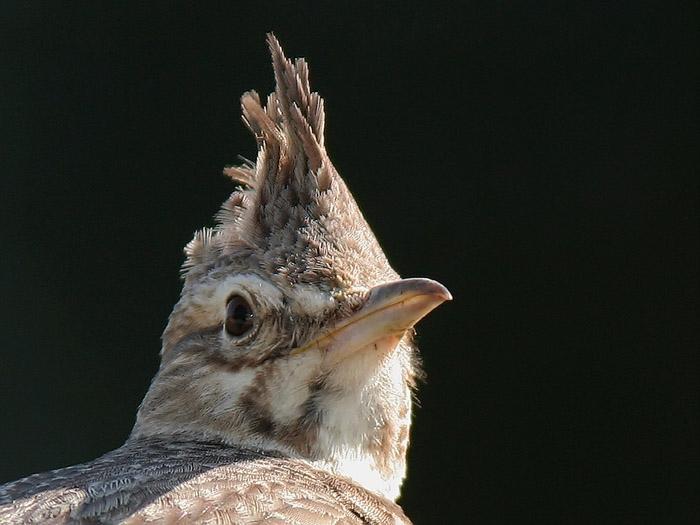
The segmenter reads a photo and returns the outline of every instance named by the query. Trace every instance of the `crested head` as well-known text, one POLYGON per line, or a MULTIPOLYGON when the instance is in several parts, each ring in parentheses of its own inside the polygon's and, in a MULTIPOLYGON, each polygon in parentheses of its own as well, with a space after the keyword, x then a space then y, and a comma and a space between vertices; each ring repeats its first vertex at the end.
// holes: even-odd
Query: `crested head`
POLYGON ((405 459, 411 415, 411 391, 419 372, 411 339, 413 324, 449 296, 445 287, 426 279, 398 279, 346 186, 329 159, 324 146, 324 106, 319 94, 310 91, 308 68, 304 59, 288 60, 272 34, 268 37, 277 87, 263 106, 256 92, 247 92, 241 99, 243 119, 258 141, 257 161, 224 170, 240 186, 222 206, 216 227, 199 231, 186 248, 183 291, 164 331, 161 366, 139 411, 132 439, 148 435, 179 434, 277 451, 312 462, 335 473, 348 476, 369 489, 395 499, 405 472, 405 459))
POLYGON ((365 287, 399 277, 391 267, 353 198, 328 157, 324 145, 324 125, 325 119, 323 99, 310 89, 308 68, 304 59, 288 60, 273 35, 268 40, 272 56, 276 87, 263 106, 256 91, 246 92, 241 99, 243 120, 258 142, 257 162, 224 169, 225 173, 243 187, 231 195, 218 214, 219 224, 214 230, 201 230, 187 247, 186 275, 204 273, 222 257, 251 253, 263 272, 285 285, 309 284, 329 290, 346 290, 356 285, 365 287))

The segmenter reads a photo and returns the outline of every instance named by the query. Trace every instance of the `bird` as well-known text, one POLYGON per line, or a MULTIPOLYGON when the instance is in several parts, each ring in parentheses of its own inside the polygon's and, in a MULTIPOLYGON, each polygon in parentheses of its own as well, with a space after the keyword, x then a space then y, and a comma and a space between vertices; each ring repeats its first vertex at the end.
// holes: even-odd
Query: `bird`
POLYGON ((182 290, 163 331, 160 366, 138 410, 134 426, 124 445, 90 462, 32 475, 0 486, 0 523, 102 524, 183 523, 230 524, 405 524, 411 522, 396 502, 405 476, 414 391, 422 373, 414 337, 415 323, 452 296, 445 286, 428 278, 402 278, 393 269, 350 192, 330 160, 324 144, 325 101, 310 88, 308 64, 303 58, 288 60, 274 34, 267 34, 276 87, 263 103, 255 90, 241 96, 242 119, 257 141, 257 157, 223 169, 235 188, 216 215, 216 225, 198 230, 186 246, 182 290))

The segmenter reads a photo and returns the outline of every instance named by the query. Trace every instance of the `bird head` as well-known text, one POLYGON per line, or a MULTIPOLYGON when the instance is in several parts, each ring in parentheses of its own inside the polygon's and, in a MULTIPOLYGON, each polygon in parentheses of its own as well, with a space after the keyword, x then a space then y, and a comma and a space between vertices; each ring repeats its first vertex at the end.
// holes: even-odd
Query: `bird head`
POLYGON ((414 324, 451 295, 440 283, 427 279, 400 279, 389 263, 346 186, 329 160, 324 145, 324 106, 319 94, 310 91, 305 60, 288 61, 274 35, 268 37, 277 87, 263 106, 256 92, 245 93, 241 100, 244 121, 258 142, 257 160, 224 170, 240 187, 223 205, 215 228, 199 230, 185 249, 184 286, 164 332, 161 366, 140 408, 131 439, 155 435, 182 435, 275 451, 309 461, 332 472, 352 478, 366 488, 395 500, 404 477, 413 388, 420 371, 412 338, 414 324))

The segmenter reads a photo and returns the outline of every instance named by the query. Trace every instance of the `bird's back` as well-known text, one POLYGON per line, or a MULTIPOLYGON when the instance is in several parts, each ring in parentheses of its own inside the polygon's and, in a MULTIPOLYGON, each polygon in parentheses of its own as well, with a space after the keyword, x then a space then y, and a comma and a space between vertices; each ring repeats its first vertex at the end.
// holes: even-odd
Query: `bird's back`
POLYGON ((89 524, 116 523, 217 523, 312 524, 378 524, 410 523, 397 505, 364 489, 350 481, 314 467, 307 462, 258 451, 202 442, 150 439, 133 441, 91 462, 35 475, 0 486, 0 523, 82 523, 89 524))

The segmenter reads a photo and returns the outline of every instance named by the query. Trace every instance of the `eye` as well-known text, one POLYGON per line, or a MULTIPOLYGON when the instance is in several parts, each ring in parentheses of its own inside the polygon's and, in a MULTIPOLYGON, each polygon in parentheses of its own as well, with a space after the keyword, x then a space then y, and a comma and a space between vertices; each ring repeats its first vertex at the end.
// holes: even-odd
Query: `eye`
POLYGON ((235 337, 239 337, 247 333, 253 327, 254 315, 252 309, 246 300, 242 297, 238 295, 234 295, 229 300, 226 310, 226 314, 225 329, 228 334, 235 337))

